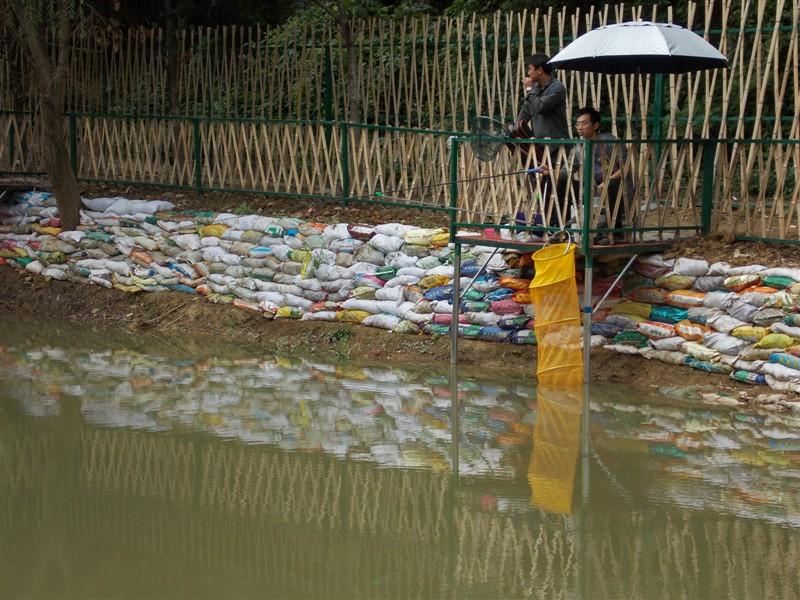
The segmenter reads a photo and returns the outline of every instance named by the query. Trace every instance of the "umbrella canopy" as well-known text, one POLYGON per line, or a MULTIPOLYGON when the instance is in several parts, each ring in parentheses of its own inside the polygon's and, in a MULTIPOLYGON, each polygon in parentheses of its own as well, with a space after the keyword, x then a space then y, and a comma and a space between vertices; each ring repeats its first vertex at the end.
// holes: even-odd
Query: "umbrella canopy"
POLYGON ((636 73, 684 73, 708 69, 727 67, 727 58, 701 37, 693 32, 677 25, 642 21, 634 21, 600 27, 580 36, 553 57, 548 64, 555 67, 587 72, 617 74, 636 73))

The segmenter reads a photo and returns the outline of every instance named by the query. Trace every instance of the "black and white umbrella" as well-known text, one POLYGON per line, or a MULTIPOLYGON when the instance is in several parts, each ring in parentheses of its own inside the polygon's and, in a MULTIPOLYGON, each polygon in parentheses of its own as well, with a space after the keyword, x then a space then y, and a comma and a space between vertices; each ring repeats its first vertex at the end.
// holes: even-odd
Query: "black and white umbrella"
POLYGON ((581 35, 552 58, 549 62, 550 66, 571 70, 610 74, 683 73, 727 67, 727 58, 700 36, 689 30, 677 25, 644 21, 634 21, 600 27, 581 35))

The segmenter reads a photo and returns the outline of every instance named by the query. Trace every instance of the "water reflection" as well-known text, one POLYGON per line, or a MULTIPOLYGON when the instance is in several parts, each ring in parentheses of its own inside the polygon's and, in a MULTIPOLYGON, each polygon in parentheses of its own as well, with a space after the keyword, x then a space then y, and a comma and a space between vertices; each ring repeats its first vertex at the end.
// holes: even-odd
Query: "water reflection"
POLYGON ((580 400, 555 392, 536 396, 533 386, 383 369, 331 365, 299 359, 151 350, 95 339, 78 343, 10 334, 6 327, 0 363, 0 596, 230 596, 319 597, 704 597, 732 595, 796 597, 800 592, 797 574, 800 455, 800 423, 790 415, 725 412, 628 402, 611 392, 592 395, 591 448, 580 454, 580 400), (573 491, 591 485, 591 498, 573 491))

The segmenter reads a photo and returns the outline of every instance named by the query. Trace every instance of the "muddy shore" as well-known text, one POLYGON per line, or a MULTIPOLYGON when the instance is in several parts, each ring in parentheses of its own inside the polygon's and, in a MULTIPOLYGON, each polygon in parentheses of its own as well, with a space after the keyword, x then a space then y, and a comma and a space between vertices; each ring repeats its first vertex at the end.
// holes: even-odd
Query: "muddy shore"
MULTIPOLYGON (((0 268, 0 312, 25 318, 46 317, 102 328, 160 336, 179 349, 206 339, 211 343, 234 343, 254 353, 263 352, 383 365, 425 367, 446 370, 450 359, 450 337, 394 334, 373 328, 347 324, 282 319, 268 320, 257 314, 229 306, 209 303, 199 297, 176 292, 130 294, 116 290, 62 281, 50 281, 8 267, 0 268)), ((354 203, 348 206, 318 201, 286 200, 253 195, 211 194, 198 197, 192 194, 145 188, 113 188, 94 186, 83 190, 83 196, 92 197, 123 195, 130 198, 157 198, 171 200, 179 210, 245 211, 270 215, 283 215, 328 222, 372 223, 396 221, 428 227, 446 225, 446 214, 354 203)), ((592 354, 591 380, 651 391, 680 388, 754 395, 754 389, 718 374, 711 374, 597 349, 592 354)), ((536 347, 460 339, 458 362, 467 374, 535 379, 536 347)), ((670 256, 696 256, 733 263, 800 264, 800 248, 739 243, 735 244, 720 238, 700 238, 683 242, 670 252, 670 256)))

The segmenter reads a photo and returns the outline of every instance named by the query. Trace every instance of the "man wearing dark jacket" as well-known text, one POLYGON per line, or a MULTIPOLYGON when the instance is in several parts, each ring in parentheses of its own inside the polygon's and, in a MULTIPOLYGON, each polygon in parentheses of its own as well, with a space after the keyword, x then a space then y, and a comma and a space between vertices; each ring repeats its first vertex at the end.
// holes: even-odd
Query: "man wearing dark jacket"
MULTIPOLYGON (((525 96, 516 119, 509 129, 509 135, 518 138, 534 138, 538 141, 530 146, 520 145, 523 163, 527 164, 528 152, 534 150, 537 164, 548 163, 555 166, 562 146, 557 144, 542 144, 539 140, 548 138, 555 139, 570 139, 570 131, 566 114, 566 89, 563 83, 554 77, 551 68, 548 64, 549 58, 546 54, 538 53, 525 58, 526 76, 523 80, 525 96), (549 149, 550 159, 545 161, 545 148, 549 149)), ((568 201, 568 180, 559 175, 556 187, 555 198, 559 200, 557 211, 554 206, 550 211, 549 225, 555 228, 569 220, 568 201), (562 216, 561 223, 558 217, 558 211, 562 216)), ((530 174, 531 184, 535 188, 535 175, 530 174)), ((546 202, 552 194, 546 192, 544 198, 546 202)), ((559 168, 555 171, 559 173, 564 169, 559 168)))
POLYGON ((527 57, 525 61, 526 73, 523 83, 525 90, 525 97, 516 119, 517 126, 531 122, 532 128, 532 137, 542 138, 567 139, 571 136, 566 113, 566 89, 563 83, 552 75, 552 69, 547 64, 549 56, 539 53, 527 57))

